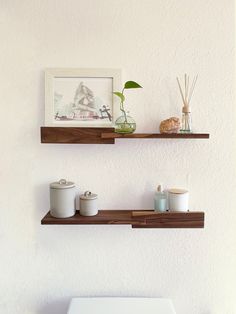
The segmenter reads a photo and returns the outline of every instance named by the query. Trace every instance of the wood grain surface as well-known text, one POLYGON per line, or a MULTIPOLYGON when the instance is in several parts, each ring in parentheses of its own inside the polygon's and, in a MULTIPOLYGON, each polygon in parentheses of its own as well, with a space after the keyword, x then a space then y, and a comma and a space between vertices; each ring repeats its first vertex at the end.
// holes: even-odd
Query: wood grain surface
POLYGON ((41 143, 47 143, 70 144, 114 144, 114 139, 110 138, 105 138, 103 139, 101 135, 107 132, 111 132, 115 129, 111 128, 98 128, 64 127, 41 127, 41 143))
POLYGON ((50 215, 49 211, 43 219, 42 218, 41 224, 46 225, 50 224, 65 225, 98 225, 102 224, 109 225, 130 225, 134 228, 204 228, 204 212, 172 212, 156 213, 150 210, 100 210, 96 216, 86 217, 80 215, 78 211, 76 212, 75 216, 68 218, 55 218, 50 215))
POLYGON ((180 139, 207 139, 211 136, 206 133, 188 133, 184 134, 180 133, 174 134, 147 133, 120 134, 114 132, 114 128, 97 128, 67 127, 41 127, 41 143, 72 144, 114 144, 116 139, 180 139))
POLYGON ((211 136, 209 134, 205 133, 176 133, 172 134, 150 133, 139 133, 125 134, 121 134, 113 132, 105 132, 107 133, 102 133, 102 137, 103 139, 112 138, 120 138, 118 139, 127 138, 135 139, 140 138, 145 138, 149 139, 153 138, 162 139, 168 138, 179 139, 207 139, 211 136))

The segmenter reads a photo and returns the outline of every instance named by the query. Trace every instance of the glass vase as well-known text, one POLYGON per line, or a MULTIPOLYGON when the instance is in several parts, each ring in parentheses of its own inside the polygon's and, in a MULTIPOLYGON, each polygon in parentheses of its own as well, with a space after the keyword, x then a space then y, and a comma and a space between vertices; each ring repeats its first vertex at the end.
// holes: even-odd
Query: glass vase
POLYGON ((115 131, 116 133, 127 134, 133 133, 136 129, 136 123, 134 119, 130 116, 125 113, 124 112, 121 116, 116 119, 115 124, 115 131))

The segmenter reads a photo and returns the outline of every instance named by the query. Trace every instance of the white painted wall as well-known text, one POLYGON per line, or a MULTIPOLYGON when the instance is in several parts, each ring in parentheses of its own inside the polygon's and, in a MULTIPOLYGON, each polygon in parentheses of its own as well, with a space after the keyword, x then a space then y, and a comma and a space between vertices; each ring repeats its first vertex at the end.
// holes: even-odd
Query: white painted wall
POLYGON ((0 210, 0 313, 64 314, 71 296, 152 296, 172 298, 178 314, 235 314, 236 262, 236 240, 235 236, 236 216, 235 141, 234 62, 234 0, 228 0, 69 0, 0 0, 0 102, 1 106, 0 125, 0 210), (181 104, 175 78, 186 71, 192 75, 199 73, 199 80, 192 106, 195 131, 209 131, 212 139, 199 141, 155 140, 135 140, 117 141, 117 145, 40 145, 40 127, 44 122, 44 71, 45 67, 114 67, 123 68, 123 80, 135 80, 144 86, 143 91, 129 92, 129 108, 138 125, 138 131, 156 131, 161 119, 180 114, 181 104), (153 193, 157 183, 162 182, 167 186, 182 186, 191 190, 191 209, 206 211, 206 228, 202 230, 134 230, 124 226, 40 226, 40 220, 49 208, 48 183, 63 177, 75 181, 81 190, 90 189, 99 194, 101 207, 111 209, 147 208, 151 206, 153 193))

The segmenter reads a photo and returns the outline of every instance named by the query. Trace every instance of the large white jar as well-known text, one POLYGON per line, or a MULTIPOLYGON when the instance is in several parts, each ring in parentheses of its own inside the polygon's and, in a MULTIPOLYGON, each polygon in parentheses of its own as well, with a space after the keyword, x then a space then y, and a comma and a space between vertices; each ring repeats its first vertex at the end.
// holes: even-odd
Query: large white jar
POLYGON ((64 179, 62 179, 57 182, 54 182, 50 184, 50 213, 53 217, 60 218, 66 218, 71 217, 75 215, 75 203, 76 191, 75 184, 72 182, 67 181, 64 179))
POLYGON ((168 196, 169 210, 172 211, 181 211, 185 212, 189 210, 189 193, 187 190, 181 189, 170 189, 168 192, 168 196))

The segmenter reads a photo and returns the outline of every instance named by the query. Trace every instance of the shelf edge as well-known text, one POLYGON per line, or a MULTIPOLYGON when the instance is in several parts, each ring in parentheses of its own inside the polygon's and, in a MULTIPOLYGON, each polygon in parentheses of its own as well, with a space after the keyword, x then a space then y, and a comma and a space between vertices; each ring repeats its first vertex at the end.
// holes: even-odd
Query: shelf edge
POLYGON ((169 212, 153 214, 153 210, 132 210, 100 210, 97 216, 93 216, 89 217, 80 216, 78 212, 76 212, 75 216, 68 218, 55 218, 50 215, 50 212, 47 213, 41 221, 41 225, 129 225, 133 228, 204 228, 204 220, 205 215, 204 212, 169 212))
POLYGON ((208 139, 210 138, 210 134, 206 133, 195 133, 183 134, 179 133, 171 134, 151 133, 138 133, 126 134, 122 134, 110 132, 104 133, 102 131, 101 136, 104 139, 208 139))

